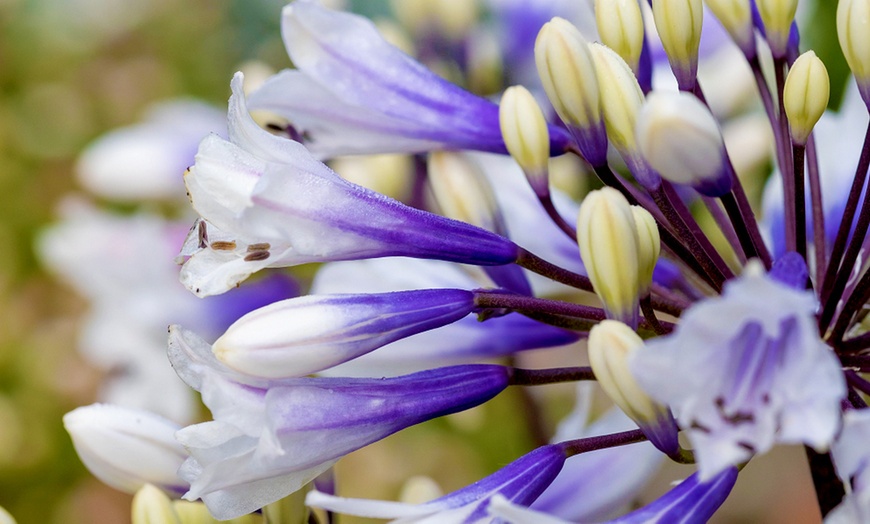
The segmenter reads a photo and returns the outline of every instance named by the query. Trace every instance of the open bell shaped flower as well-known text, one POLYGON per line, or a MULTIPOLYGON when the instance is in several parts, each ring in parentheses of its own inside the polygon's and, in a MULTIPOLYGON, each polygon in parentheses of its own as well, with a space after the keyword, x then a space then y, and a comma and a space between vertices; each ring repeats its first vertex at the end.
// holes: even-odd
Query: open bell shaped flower
POLYGON ((840 403, 846 394, 845 382, 838 359, 819 336, 815 312, 818 305, 813 294, 803 289, 807 268, 796 254, 791 254, 780 260, 770 274, 765 274, 759 261, 751 261, 741 276, 727 283, 722 296, 701 301, 685 312, 673 334, 650 340, 631 357, 630 367, 638 382, 653 398, 669 406, 694 447, 702 480, 709 479, 729 466, 744 462, 755 454, 767 452, 775 443, 802 443, 821 451, 826 450, 833 440, 840 424, 840 403), (799 265, 804 271, 794 271, 799 265))
POLYGON ((468 291, 456 289, 429 289, 377 294, 355 294, 311 295, 277 302, 249 313, 233 324, 212 346, 217 359, 240 373, 267 378, 278 378, 302 376, 326 369, 358 357, 396 340, 449 324, 471 313, 474 308, 474 294, 468 291))
MULTIPOLYGON (((444 80, 415 60, 387 42, 369 20, 359 16, 327 9, 312 1, 296 1, 284 8, 282 18, 282 35, 290 58, 298 69, 284 71, 270 79, 251 96, 251 109, 267 110, 290 120, 293 134, 300 138, 319 157, 329 157, 338 155, 395 152, 418 152, 436 149, 469 149, 507 154, 501 135, 497 105, 444 80)), ((563 129, 551 126, 550 147, 555 154, 563 153, 570 137, 563 129)))
POLYGON ((184 498, 190 500, 202 499, 216 518, 229 519, 251 512, 296 491, 329 468, 345 455, 407 427, 437 417, 467 409, 491 399, 509 384, 509 368, 495 365, 472 365, 441 368, 390 379, 319 378, 257 379, 240 375, 222 365, 214 356, 209 345, 183 329, 173 326, 170 330, 169 351, 170 361, 183 380, 200 393, 215 420, 184 428, 175 435, 191 455, 179 470, 179 475, 191 484, 184 498))
POLYGON ((870 454, 867 449, 867 443, 870 439, 870 409, 848 410, 843 416, 843 428, 831 448, 831 454, 838 476, 848 488, 846 496, 840 504, 825 517, 825 524, 847 524, 857 522, 867 522, 870 517, 870 454))
POLYGON ((184 177, 193 206, 203 219, 191 231, 180 254, 187 259, 181 272, 181 281, 199 297, 223 293, 263 267, 281 267, 311 262, 395 256, 433 258, 479 265, 504 265, 516 261, 519 248, 507 239, 479 228, 404 205, 380 194, 348 182, 317 160, 300 143, 272 135, 256 125, 248 113, 242 88, 243 76, 238 72, 232 82, 233 94, 229 103, 229 142, 215 135, 208 136, 200 146, 194 165, 184 177))
POLYGON ((306 501, 308 505, 336 512, 375 518, 397 519, 406 524, 416 523, 463 524, 493 522, 486 509, 493 496, 500 496, 516 504, 526 506, 534 501, 553 480, 562 468, 565 461, 565 452, 560 445, 547 445, 530 452, 491 475, 455 492, 422 504, 412 504, 384 501, 342 498, 315 491, 308 494, 306 501))

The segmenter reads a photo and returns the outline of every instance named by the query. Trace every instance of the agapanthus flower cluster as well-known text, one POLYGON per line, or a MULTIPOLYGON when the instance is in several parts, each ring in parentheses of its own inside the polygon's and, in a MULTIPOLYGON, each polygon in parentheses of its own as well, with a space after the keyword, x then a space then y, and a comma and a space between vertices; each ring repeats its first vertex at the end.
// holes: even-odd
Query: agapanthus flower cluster
MULTIPOLYGON (((830 87, 824 64, 801 44, 794 20, 798 0, 709 0, 631 0, 580 1, 598 27, 580 27, 560 15, 561 2, 491 1, 492 19, 519 36, 533 34, 525 49, 504 49, 504 76, 526 80, 531 63, 539 78, 484 99, 449 81, 385 40, 370 20, 307 0, 297 0, 282 10, 282 36, 295 69, 281 72, 247 95, 241 72, 231 79, 227 135, 205 136, 183 180, 197 218, 179 255, 182 283, 197 297, 225 294, 261 270, 320 263, 309 295, 277 301, 242 316, 213 342, 188 324, 169 328, 169 361, 183 381, 199 392, 213 419, 183 428, 143 415, 129 422, 106 406, 68 415, 68 426, 85 461, 101 478, 123 489, 147 483, 188 500, 202 500, 216 519, 238 518, 308 488, 307 505, 324 510, 408 522, 705 522, 723 504, 747 463, 779 444, 804 445, 821 513, 831 522, 860 522, 870 517, 870 412, 867 407, 870 337, 865 320, 870 284, 866 258, 870 200, 863 198, 870 159, 870 132, 854 143, 841 136, 853 127, 827 128, 838 116, 825 115, 830 87), (540 446, 472 485, 421 504, 344 498, 336 494, 328 472, 343 456, 416 424, 481 405, 510 388, 595 381, 613 402, 614 410, 589 425, 589 388, 579 387, 576 411, 540 446), (751 77, 772 134, 774 166, 763 210, 753 209, 736 167, 739 154, 723 136, 723 117, 698 68, 709 55, 704 43, 734 51, 751 77), (412 153, 416 168, 413 197, 402 202, 348 181, 321 162, 338 155, 412 153), (644 508, 624 511, 662 459, 695 466, 696 471, 644 508), (551 156, 578 156, 596 186, 577 203, 551 183, 551 156), (567 366, 531 369, 514 366, 519 353, 578 342, 567 366), (130 455, 162 456, 139 466, 109 452, 112 438, 121 439, 130 455), (707 235, 695 215, 703 208, 721 234, 707 235)), ((870 0, 840 0, 837 33, 858 88, 846 106, 865 122, 870 98, 870 0)), ((421 57, 445 48, 461 71, 468 43, 432 32, 421 43, 421 57)))

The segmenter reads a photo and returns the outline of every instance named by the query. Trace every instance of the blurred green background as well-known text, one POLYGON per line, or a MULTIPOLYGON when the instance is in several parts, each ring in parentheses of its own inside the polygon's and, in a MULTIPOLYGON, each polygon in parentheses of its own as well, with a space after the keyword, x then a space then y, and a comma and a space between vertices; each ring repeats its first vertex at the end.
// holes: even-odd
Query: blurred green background
MULTIPOLYGON (((76 316, 87 304, 41 271, 31 247, 35 233, 55 219, 54 209, 62 196, 78 189, 72 172, 77 153, 90 141, 113 127, 134 123, 149 103, 186 94, 224 106, 232 73, 245 61, 260 60, 278 69, 289 64, 279 36, 280 0, 0 0, 0 503, 23 524, 56 523, 126 522, 130 498, 105 487, 89 475, 76 457, 60 421, 64 412, 93 401, 98 375, 75 354, 76 316)), ((454 476, 446 487, 458 487, 479 477, 487 469, 515 458, 526 446, 520 420, 504 429, 505 420, 515 420, 508 410, 512 399, 503 399, 478 415, 436 423, 398 436, 387 449, 380 443, 369 452, 371 459, 351 457, 343 468, 370 467, 375 460, 392 490, 417 469, 444 478, 454 476), (426 465, 414 469, 402 462, 422 449, 427 449, 426 465), (500 431, 489 431, 498 422, 500 431)), ((814 48, 829 66, 836 96, 847 73, 834 37, 833 14, 837 2, 823 0, 807 7, 812 25, 803 26, 804 46, 814 48)), ((387 1, 358 0, 351 5, 370 12, 387 13, 387 1)))

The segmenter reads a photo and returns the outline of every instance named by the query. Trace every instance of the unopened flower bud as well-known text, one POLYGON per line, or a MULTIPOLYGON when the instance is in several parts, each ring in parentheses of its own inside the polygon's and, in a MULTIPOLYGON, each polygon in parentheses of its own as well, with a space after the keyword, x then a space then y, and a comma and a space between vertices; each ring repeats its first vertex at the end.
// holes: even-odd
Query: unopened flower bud
POLYGON ((589 193, 582 203, 578 218, 577 235, 581 258, 594 288, 610 317, 619 319, 631 325, 636 325, 639 293, 638 233, 630 205, 620 192, 612 188, 604 188, 589 193))
POLYGON ((615 404, 635 422, 657 448, 669 455, 674 455, 678 449, 677 434, 679 430, 668 408, 659 404, 649 397, 638 384, 629 369, 628 361, 632 353, 644 345, 643 340, 626 324, 612 320, 605 320, 590 329, 588 341, 588 354, 591 367, 599 384, 615 404))
POLYGON ((99 479, 110 486, 128 493, 134 493, 147 483, 156 485, 167 491, 180 494, 188 490, 187 484, 176 475, 177 470, 187 457, 187 451, 173 438, 180 426, 149 412, 105 404, 95 404, 78 408, 66 414, 63 418, 64 425, 82 462, 99 479))
POLYGON ((549 195, 548 169, 549 157, 549 134, 546 121, 542 111, 534 97, 524 86, 514 86, 507 89, 502 96, 499 113, 501 131, 508 151, 521 167, 538 197, 549 195))
POLYGON ((802 145, 806 144, 810 133, 823 114, 827 106, 830 93, 830 86, 829 77, 825 66, 813 51, 807 51, 794 62, 785 81, 783 100, 786 113, 788 117, 793 140, 798 144, 802 145))
POLYGON ((837 28, 840 45, 847 62, 855 77, 865 104, 870 105, 870 0, 840 0, 837 9, 837 28))
POLYGON ((505 236, 506 232, 505 223, 498 206, 493 189, 480 168, 462 154, 453 152, 435 152, 430 154, 428 166, 428 181, 438 207, 444 216, 465 222, 505 236))
POLYGON ((211 347, 216 358, 232 369, 250 376, 268 378, 298 377, 320 371, 348 361, 401 338, 451 323, 471 313, 474 307, 473 293, 456 289, 430 289, 366 295, 311 295, 280 301, 248 313, 235 322, 211 347))
POLYGON ((763 23, 768 43, 775 58, 783 58, 787 56, 792 23, 797 9, 798 0, 756 0, 756 4, 763 23))
POLYGON ((182 524, 172 507, 171 501, 163 491, 156 487, 150 484, 146 484, 136 492, 132 502, 132 524, 182 524))
POLYGON ((640 295, 645 296, 649 294, 653 273, 661 251, 661 244, 659 231, 655 219, 647 210, 639 206, 630 206, 638 232, 638 250, 640 295))
POLYGON ((635 136, 636 120, 644 101, 644 96, 636 77, 624 60, 616 52, 605 46, 597 43, 589 44, 590 55, 592 55, 601 92, 602 107, 608 138, 623 158, 631 172, 642 186, 648 189, 656 188, 660 183, 660 177, 649 168, 638 150, 635 136))
POLYGON ((212 516, 204 503, 198 501, 194 502, 183 500, 174 500, 172 503, 172 508, 180 523, 181 524, 264 524, 264 519, 262 515, 254 514, 250 514, 228 520, 223 520, 219 521, 212 516))
POLYGON ((2 507, 0 507, 0 524, 16 524, 16 520, 12 516, 11 514, 2 507))
POLYGON ((549 99, 560 117, 572 132, 582 153, 591 164, 598 165, 606 163, 607 140, 601 113, 599 89, 592 58, 589 52, 587 42, 578 29, 562 18, 555 17, 541 28, 535 43, 535 61, 541 81, 549 99))
MULTIPOLYGON (((644 25, 642 13, 637 0, 595 0, 595 12, 596 22, 601 42, 620 56, 630 67, 633 72, 637 71, 644 40, 644 25)), ((605 94, 608 88, 603 88, 605 94)), ((606 109, 606 101, 604 105, 606 109)))
POLYGON ((656 28, 658 32, 672 69, 677 79, 680 88, 684 90, 691 90, 695 84, 698 64, 698 54, 703 18, 703 7, 702 0, 653 0, 652 6, 656 28))
POLYGON ((732 180, 725 164, 725 146, 719 125, 707 107, 692 94, 681 92, 659 92, 649 94, 638 118, 636 134, 639 147, 646 161, 664 178, 674 183, 690 185, 705 196, 718 197, 731 190, 732 180))
POLYGON ((706 4, 729 34, 734 41, 747 56, 755 56, 755 39, 750 0, 706 0, 706 4))

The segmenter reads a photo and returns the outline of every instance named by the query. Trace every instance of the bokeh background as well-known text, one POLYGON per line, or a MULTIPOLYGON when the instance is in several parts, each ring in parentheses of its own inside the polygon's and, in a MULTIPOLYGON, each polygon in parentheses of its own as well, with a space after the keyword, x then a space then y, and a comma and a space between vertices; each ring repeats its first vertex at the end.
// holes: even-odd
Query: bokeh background
MULTIPOLYGON (((34 235, 57 219, 56 206, 67 193, 81 192, 74 175, 75 157, 89 142, 112 128, 135 123, 149 103, 186 95, 224 106, 231 76, 242 64, 257 61, 277 69, 289 65, 279 34, 280 0, 0 0, 0 503, 23 524, 54 523, 128 522, 130 498, 95 481, 79 462, 60 421, 64 412, 93 401, 100 375, 77 354, 75 346, 80 315, 88 305, 69 288, 57 282, 41 267, 33 250, 34 235)), ((339 472, 347 475, 346 487, 351 495, 396 498, 404 480, 413 474, 429 474, 447 491, 475 480, 522 454, 531 445, 513 392, 480 409, 413 428, 342 461, 339 472)), ((738 482, 738 493, 719 520, 730 522, 813 522, 817 519, 799 450, 779 450, 747 470, 756 480, 738 482), (786 489, 770 490, 772 484, 786 489)), ((836 1, 802 2, 804 46, 814 48, 827 64, 834 84, 832 105, 836 105, 846 71, 836 42, 833 18, 836 1)), ((352 7, 378 16, 390 16, 390 4, 385 0, 349 1, 352 7)), ((553 425, 567 408, 556 401, 547 421, 553 425)), ((667 486, 652 487, 647 498, 663 491, 667 486)), ((125 211, 124 205, 104 201, 103 205, 125 211)), ((552 393, 563 398, 571 394, 563 388, 552 393)))

